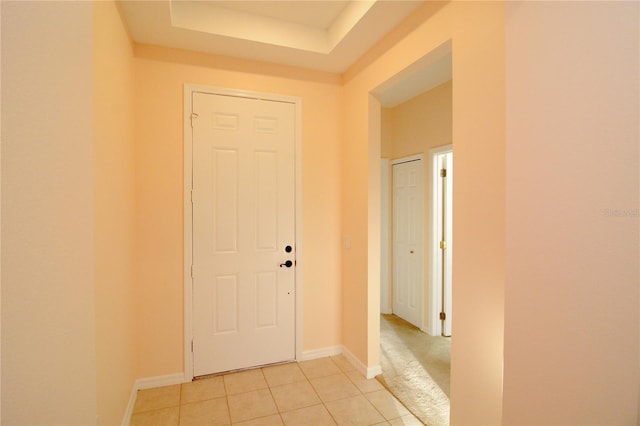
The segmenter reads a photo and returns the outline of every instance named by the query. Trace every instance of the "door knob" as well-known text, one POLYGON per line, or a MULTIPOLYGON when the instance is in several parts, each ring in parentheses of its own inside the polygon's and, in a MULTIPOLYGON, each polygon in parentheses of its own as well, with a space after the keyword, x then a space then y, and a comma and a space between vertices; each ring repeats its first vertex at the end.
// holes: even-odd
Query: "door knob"
POLYGON ((282 263, 278 266, 282 267, 285 266, 285 267, 290 268, 293 264, 294 263, 290 260, 288 260, 284 263, 282 263))

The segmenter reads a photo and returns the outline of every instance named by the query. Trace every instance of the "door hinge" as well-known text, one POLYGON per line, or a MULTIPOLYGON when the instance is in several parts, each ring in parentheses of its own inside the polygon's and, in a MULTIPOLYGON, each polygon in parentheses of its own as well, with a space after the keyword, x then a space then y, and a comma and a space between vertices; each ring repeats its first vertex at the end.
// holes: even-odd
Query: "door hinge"
POLYGON ((196 113, 191 113, 191 117, 190 118, 191 122, 191 126, 193 129, 193 124, 194 118, 198 118, 199 115, 196 113))
POLYGON ((444 312, 440 312, 439 316, 440 320, 444 321, 445 319, 446 321, 446 313, 444 312))
POLYGON ((191 341, 191 351, 193 354, 194 350, 194 344, 192 339, 191 341))
POLYGON ((444 241, 440 241, 440 249, 444 250, 447 248, 447 244, 446 241, 442 240, 444 241))
POLYGON ((445 178, 447 176, 447 172, 444 168, 440 170, 440 177, 445 178))
POLYGON ((194 201, 194 190, 192 189, 190 194, 191 198, 191 202, 193 205, 194 201))

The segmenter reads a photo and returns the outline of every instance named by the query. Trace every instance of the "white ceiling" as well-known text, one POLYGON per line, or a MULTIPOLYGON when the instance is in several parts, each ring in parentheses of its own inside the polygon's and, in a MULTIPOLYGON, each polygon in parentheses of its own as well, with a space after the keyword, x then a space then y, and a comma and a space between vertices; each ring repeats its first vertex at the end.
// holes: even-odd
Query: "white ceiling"
POLYGON ((409 65, 370 91, 380 102, 383 107, 390 108, 394 107, 443 83, 452 79, 452 44, 451 40, 447 40, 413 63, 409 65))
POLYGON ((318 1, 256 1, 120 0, 120 6, 129 31, 135 42, 284 64, 341 74, 387 33, 422 4, 423 0, 404 0, 318 1))
MULTIPOLYGON (((135 42, 288 65, 341 74, 405 18, 422 5, 425 0, 363 0, 351 1, 323 0, 319 1, 299 0, 274 1, 268 0, 251 1, 247 0, 119 0, 120 9, 129 32, 135 42)), ((451 54, 447 58, 441 58, 413 71, 379 94, 383 106, 392 107, 451 78, 451 54)))
POLYGON ((252 1, 248 0, 244 1, 217 1, 214 5, 220 7, 294 23, 304 25, 322 30, 326 30, 344 10, 349 5, 349 1, 340 1, 336 0, 326 1, 252 1))

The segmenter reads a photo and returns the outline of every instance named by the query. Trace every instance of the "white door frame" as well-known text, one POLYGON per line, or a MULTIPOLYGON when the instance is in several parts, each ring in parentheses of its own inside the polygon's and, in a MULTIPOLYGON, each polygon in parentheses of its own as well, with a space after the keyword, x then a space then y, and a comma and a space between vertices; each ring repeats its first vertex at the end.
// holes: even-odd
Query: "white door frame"
POLYGON ((184 187, 183 199, 184 213, 184 377, 185 381, 191 381, 194 377, 192 348, 193 330, 192 312, 193 308, 193 281, 192 277, 193 243, 192 233, 193 229, 193 218, 191 192, 192 188, 193 157, 193 145, 191 121, 192 101, 192 96, 194 92, 291 103, 295 105, 295 241, 296 252, 295 287, 296 292, 295 303, 295 355, 297 360, 302 359, 302 318, 303 308, 302 279, 303 275, 302 216, 302 153, 301 120, 302 99, 298 97, 285 96, 281 95, 190 84, 186 83, 184 87, 184 187))
POLYGON ((450 152, 453 153, 453 145, 449 144, 431 149, 429 151, 432 174, 430 185, 430 201, 432 210, 430 239, 431 249, 431 276, 429 282, 429 311, 427 317, 427 333, 433 336, 440 336, 442 332, 442 324, 440 320, 435 317, 439 317, 441 296, 441 277, 439 271, 438 262, 440 250, 440 239, 438 233, 438 219, 439 214, 436 196, 435 186, 439 179, 439 174, 440 170, 434 166, 437 156, 450 152))
POLYGON ((380 287, 381 291, 380 300, 380 312, 383 314, 392 314, 392 299, 389 297, 391 288, 390 283, 391 260, 390 255, 390 233, 391 219, 390 210, 391 206, 390 197, 390 185, 391 181, 390 176, 391 167, 390 160, 386 158, 381 158, 381 221, 381 268, 380 287))

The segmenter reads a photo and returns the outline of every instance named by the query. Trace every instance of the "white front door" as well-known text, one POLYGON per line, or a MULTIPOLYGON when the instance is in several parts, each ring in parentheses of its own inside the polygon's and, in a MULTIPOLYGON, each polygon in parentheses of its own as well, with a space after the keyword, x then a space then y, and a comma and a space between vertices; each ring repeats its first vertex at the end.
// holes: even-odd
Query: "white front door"
POLYGON ((192 101, 193 109, 193 357, 195 376, 295 359, 295 243, 294 177, 295 105, 291 103, 194 92, 192 101))
POLYGON ((393 313, 420 328, 422 324, 423 266, 423 224, 424 220, 423 207, 423 166, 421 158, 408 161, 396 160, 393 165, 393 313))

